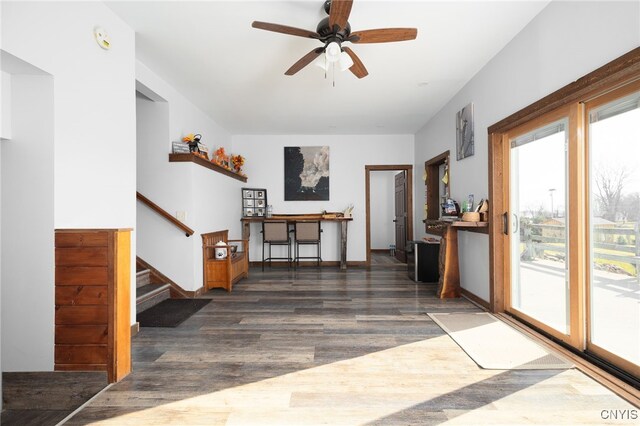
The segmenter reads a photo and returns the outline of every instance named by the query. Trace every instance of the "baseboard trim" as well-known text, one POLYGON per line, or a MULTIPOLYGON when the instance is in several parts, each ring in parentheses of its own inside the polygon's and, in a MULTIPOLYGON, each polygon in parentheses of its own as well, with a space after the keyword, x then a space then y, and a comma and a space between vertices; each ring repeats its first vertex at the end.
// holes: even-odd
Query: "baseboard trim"
POLYGON ((131 337, 133 337, 138 334, 140 329, 140 325, 139 322, 137 322, 131 325, 131 337))
POLYGON ((473 293, 463 288, 461 288, 461 292, 462 296, 466 298, 477 305, 478 305, 483 308, 487 311, 490 311, 490 305, 489 303, 473 293))
MULTIPOLYGON (((340 267, 340 262, 338 261, 320 261, 320 267, 340 267)), ((347 261, 347 267, 362 267, 366 266, 366 261, 347 261)), ((271 263, 273 268, 288 268, 288 263, 283 261, 280 261, 271 263)), ((299 267, 317 267, 317 262, 313 261, 301 261, 299 267)), ((249 261, 250 267, 262 268, 262 262, 260 261, 249 261)), ((270 266, 266 263, 265 267, 267 268, 270 266)))
POLYGON ((370 249, 371 254, 372 253, 375 253, 390 254, 390 249, 370 249))
POLYGON ((154 267, 147 262, 140 258, 141 257, 136 256, 136 260, 138 264, 145 268, 150 270, 152 274, 156 276, 162 282, 168 283, 170 286, 170 290, 171 298, 197 298, 201 296, 204 292, 204 288, 201 287, 194 291, 190 291, 186 290, 163 274, 154 267))

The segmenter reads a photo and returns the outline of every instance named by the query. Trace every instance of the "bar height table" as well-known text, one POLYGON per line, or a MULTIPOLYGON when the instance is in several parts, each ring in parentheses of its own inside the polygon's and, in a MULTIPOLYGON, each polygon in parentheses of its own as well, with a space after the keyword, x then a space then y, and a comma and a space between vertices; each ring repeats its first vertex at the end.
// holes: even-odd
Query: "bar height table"
POLYGON ((340 239, 340 270, 347 270, 347 237, 348 223, 354 219, 351 217, 329 217, 319 214, 278 214, 271 217, 272 218, 258 217, 244 217, 241 219, 242 223, 242 239, 250 239, 250 223, 260 223, 266 220, 285 220, 291 224, 296 221, 301 220, 317 220, 325 222, 340 222, 340 231, 339 235, 340 239))

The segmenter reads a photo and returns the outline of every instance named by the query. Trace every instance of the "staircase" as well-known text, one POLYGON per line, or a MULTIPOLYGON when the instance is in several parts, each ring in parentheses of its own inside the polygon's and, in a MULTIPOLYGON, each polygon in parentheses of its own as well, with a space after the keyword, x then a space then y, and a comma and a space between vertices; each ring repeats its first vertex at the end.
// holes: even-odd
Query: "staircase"
POLYGON ((170 290, 171 287, 169 283, 163 283, 148 269, 138 263, 137 265, 136 284, 136 300, 137 314, 158 304, 164 300, 169 299, 171 295, 170 290))

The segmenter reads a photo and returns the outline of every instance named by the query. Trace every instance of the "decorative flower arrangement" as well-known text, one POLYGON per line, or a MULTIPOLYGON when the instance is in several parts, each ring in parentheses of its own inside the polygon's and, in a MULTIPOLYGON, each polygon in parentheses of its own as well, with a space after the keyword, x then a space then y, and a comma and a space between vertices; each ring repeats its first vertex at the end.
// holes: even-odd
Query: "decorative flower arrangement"
POLYGON ((181 139, 183 142, 188 144, 191 152, 194 153, 198 154, 200 151, 198 147, 198 143, 199 143, 202 137, 200 134, 195 134, 191 133, 181 139))
POLYGON ((233 166, 237 173, 241 173, 241 169, 244 164, 244 162, 245 158, 242 156, 238 154, 239 155, 232 156, 231 159, 233 166))
POLYGON ((228 170, 231 170, 230 163, 229 155, 226 154, 225 149, 224 147, 220 147, 214 152, 215 156, 211 160, 216 164, 228 170))

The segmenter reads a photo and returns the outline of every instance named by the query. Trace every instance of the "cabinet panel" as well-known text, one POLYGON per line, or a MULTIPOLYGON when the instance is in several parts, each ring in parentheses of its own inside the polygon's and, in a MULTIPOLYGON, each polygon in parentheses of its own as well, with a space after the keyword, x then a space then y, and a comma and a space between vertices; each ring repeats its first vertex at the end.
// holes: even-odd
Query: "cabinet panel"
POLYGON ((107 371, 109 382, 114 382, 123 378, 131 371, 130 322, 130 279, 131 273, 130 230, 56 230, 56 263, 55 278, 56 282, 55 333, 55 369, 69 371, 89 371, 102 370, 107 371))
POLYGON ((86 326, 57 325, 56 327, 55 344, 102 344, 106 345, 108 340, 108 325, 86 326))
POLYGON ((55 294, 56 306, 62 306, 69 305, 73 306, 78 305, 106 305, 108 301, 108 291, 107 286, 60 286, 56 288, 55 294))
POLYGON ((56 265, 63 266, 106 266, 109 264, 108 255, 108 249, 105 247, 89 247, 85 248, 56 248, 56 265))
POLYGON ((98 267, 56 266, 55 276, 56 284, 57 286, 66 285, 85 285, 89 286, 94 285, 108 285, 109 280, 108 273, 108 269, 106 266, 98 267))
POLYGON ((56 364, 107 364, 107 345, 56 345, 55 350, 55 360, 56 364))
POLYGON ((103 325, 108 323, 108 307, 105 305, 96 305, 92 306, 57 306, 55 314, 56 325, 103 325))
POLYGON ((109 232, 88 232, 86 233, 57 233, 55 239, 55 247, 106 247, 108 243, 109 232))

